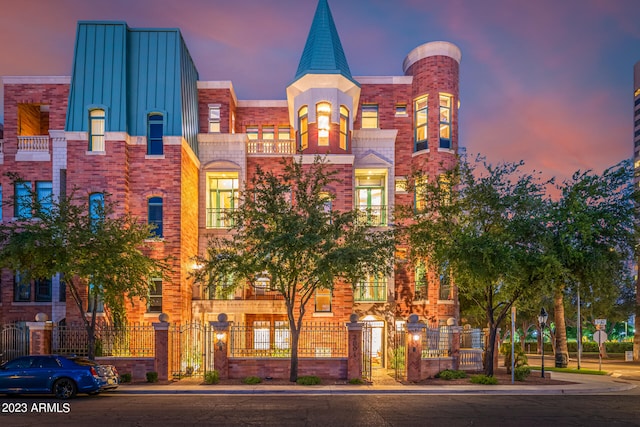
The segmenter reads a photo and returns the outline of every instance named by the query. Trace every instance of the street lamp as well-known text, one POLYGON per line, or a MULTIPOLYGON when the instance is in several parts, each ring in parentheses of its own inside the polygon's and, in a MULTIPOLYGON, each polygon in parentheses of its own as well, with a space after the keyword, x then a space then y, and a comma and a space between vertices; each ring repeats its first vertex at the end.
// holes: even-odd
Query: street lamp
POLYGON ((538 319, 541 330, 541 377, 543 378, 545 377, 544 372, 544 329, 546 325, 548 319, 548 315, 543 306, 540 312, 538 319))

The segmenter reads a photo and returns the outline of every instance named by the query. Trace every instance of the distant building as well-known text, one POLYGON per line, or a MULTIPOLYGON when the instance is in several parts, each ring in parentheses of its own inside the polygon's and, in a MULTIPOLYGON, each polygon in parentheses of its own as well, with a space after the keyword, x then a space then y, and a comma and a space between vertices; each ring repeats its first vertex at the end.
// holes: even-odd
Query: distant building
MULTIPOLYGON (((457 161, 460 51, 454 44, 440 41, 423 44, 408 53, 402 65, 403 76, 352 76, 327 0, 319 1, 300 62, 283 100, 238 101, 231 81, 201 81, 179 29, 133 29, 123 22, 78 22, 72 77, 4 77, 5 132, 0 151, 2 170, 18 172, 37 194, 56 196, 76 188, 91 201, 99 202, 106 192, 113 196, 121 213, 129 212, 158 226, 154 252, 160 256, 172 255, 171 275, 164 280, 157 279, 149 304, 137 303, 128 314, 131 322, 155 322, 162 311, 175 323, 215 320, 219 313, 227 313, 230 320, 261 325, 281 324, 287 319, 283 301, 263 283, 248 284, 230 295, 215 294, 188 279, 194 255, 203 253, 209 236, 229 233, 225 212, 238 207, 239 194, 259 166, 267 171, 277 169, 283 156, 310 161, 316 154, 324 154, 341 179, 333 209, 360 209, 371 227, 387 227, 391 223, 394 205, 416 203, 404 184, 413 170, 422 170, 431 181, 457 161)), ((307 314, 308 319, 345 323, 353 311, 374 326, 374 342, 382 355, 387 334, 413 312, 433 326, 458 316, 457 292, 446 273, 401 261, 392 277, 368 277, 353 292, 350 286, 338 284, 333 292, 319 290, 307 314)), ((59 277, 48 278, 24 285, 14 271, 3 270, 1 277, 0 323, 32 320, 37 312, 46 312, 52 321, 75 321, 83 315, 66 295, 59 277)), ((5 175, 0 176, 0 194, 3 201, 14 199, 24 188, 13 185, 5 175)), ((7 222, 22 214, 17 207, 2 209, 0 219, 7 222)), ((636 115, 640 98, 636 78, 636 115)), ((397 254, 403 258, 407 248, 400 247, 397 254)))

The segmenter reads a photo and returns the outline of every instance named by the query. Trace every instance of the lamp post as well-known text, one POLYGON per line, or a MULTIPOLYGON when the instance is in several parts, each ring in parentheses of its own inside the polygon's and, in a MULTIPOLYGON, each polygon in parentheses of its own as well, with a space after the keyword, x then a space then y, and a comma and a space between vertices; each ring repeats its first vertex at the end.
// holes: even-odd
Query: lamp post
POLYGON ((546 325, 548 319, 548 315, 543 306, 540 312, 538 319, 541 330, 541 377, 543 378, 545 377, 544 372, 544 329, 546 325))

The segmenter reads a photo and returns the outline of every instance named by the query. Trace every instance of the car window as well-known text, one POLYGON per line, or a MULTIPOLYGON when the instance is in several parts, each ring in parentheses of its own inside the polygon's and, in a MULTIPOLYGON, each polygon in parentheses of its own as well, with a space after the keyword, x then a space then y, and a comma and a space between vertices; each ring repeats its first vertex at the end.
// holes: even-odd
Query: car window
POLYGON ((25 357, 16 359, 13 360, 8 362, 4 365, 4 369, 23 369, 28 368, 30 367, 32 362, 32 358, 28 357, 25 357))
POLYGON ((36 365, 36 367, 43 368, 59 368, 60 366, 55 358, 40 357, 36 365))

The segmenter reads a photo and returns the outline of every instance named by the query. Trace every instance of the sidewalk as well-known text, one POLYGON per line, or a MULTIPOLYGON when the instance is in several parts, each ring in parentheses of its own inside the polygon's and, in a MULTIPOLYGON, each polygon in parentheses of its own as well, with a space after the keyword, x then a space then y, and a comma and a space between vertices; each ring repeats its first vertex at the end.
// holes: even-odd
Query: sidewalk
MULTIPOLYGON (((572 382, 572 384, 550 385, 527 385, 520 383, 495 385, 491 386, 471 384, 467 385, 439 385, 435 386, 391 384, 377 385, 331 385, 303 386, 295 384, 287 385, 205 385, 201 379, 190 378, 165 384, 149 384, 145 383, 123 384, 114 392, 120 394, 211 394, 215 395, 232 394, 236 395, 273 394, 428 394, 517 394, 525 395, 574 394, 585 394, 606 393, 626 391, 639 386, 640 382, 628 381, 605 375, 605 376, 551 372, 551 377, 558 380, 572 382)), ((531 371, 533 375, 540 371, 531 371)))

